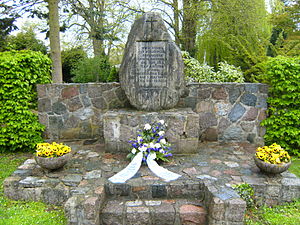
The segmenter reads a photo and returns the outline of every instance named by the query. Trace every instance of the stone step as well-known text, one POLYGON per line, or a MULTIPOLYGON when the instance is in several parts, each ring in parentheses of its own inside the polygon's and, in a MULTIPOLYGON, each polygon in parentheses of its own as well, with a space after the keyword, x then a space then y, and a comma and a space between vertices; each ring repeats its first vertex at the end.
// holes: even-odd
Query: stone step
POLYGON ((111 199, 115 198, 117 199, 121 196, 133 199, 139 198, 140 199, 149 199, 164 198, 164 199, 171 198, 169 199, 178 198, 199 198, 203 199, 205 194, 206 189, 204 183, 199 180, 187 179, 180 179, 167 183, 163 181, 159 180, 149 180, 130 180, 123 184, 114 184, 109 182, 105 184, 105 192, 107 196, 111 199))
POLYGON ((144 200, 146 199, 127 200, 124 198, 117 200, 108 200, 105 204, 100 214, 100 224, 103 225, 202 225, 206 224, 206 210, 202 201, 193 199, 194 200, 178 199, 156 199, 144 200))

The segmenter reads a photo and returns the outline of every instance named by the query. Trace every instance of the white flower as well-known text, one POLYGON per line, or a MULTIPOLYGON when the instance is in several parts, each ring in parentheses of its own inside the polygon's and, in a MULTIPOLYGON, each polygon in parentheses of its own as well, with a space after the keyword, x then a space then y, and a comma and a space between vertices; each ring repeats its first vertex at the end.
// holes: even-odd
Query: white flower
POLYGON ((161 136, 162 136, 166 133, 164 131, 160 131, 157 133, 161 136))
POLYGON ((165 153, 163 149, 160 149, 159 152, 164 154, 165 153))
POLYGON ((158 143, 157 142, 154 146, 156 147, 154 148, 160 148, 162 146, 158 143))
POLYGON ((142 138, 141 136, 138 136, 137 139, 138 142, 141 142, 142 138))
POLYGON ((159 120, 158 122, 162 124, 163 125, 165 123, 164 120, 159 120))
POLYGON ((138 148, 141 152, 145 152, 147 149, 147 147, 143 146, 138 148))
POLYGON ((133 148, 131 152, 133 154, 135 154, 137 150, 134 148, 133 148))
POLYGON ((155 147, 153 143, 151 142, 149 146, 150 148, 154 148, 155 147))
POLYGON ((144 129, 146 130, 150 130, 151 129, 151 125, 149 124, 145 124, 144 129))
POLYGON ((161 139, 160 142, 162 144, 166 144, 167 143, 165 139, 161 139))

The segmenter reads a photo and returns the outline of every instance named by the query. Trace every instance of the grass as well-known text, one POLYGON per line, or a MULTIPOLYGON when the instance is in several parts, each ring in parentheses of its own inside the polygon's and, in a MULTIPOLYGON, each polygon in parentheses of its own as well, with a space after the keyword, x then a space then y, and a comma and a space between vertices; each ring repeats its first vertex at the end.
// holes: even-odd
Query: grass
POLYGON ((66 219, 62 208, 54 206, 44 204, 40 202, 35 202, 15 201, 7 199, 4 195, 3 190, 3 183, 4 179, 10 175, 25 159, 32 156, 31 154, 21 153, 7 154, 9 153, 0 153, 0 225, 30 225, 34 224, 53 225, 58 225, 67 224, 66 219))
POLYGON ((289 169, 289 171, 293 173, 299 177, 300 177, 300 158, 298 158, 294 157, 293 159, 292 157, 292 163, 289 169))
MULTIPOLYGON (((252 209, 248 210, 245 219, 245 223, 248 225, 296 225, 300 224, 300 199, 299 199, 291 203, 272 207, 263 206, 257 209, 252 209)), ((289 171, 300 177, 300 158, 294 158, 291 166, 289 169, 289 171)))
POLYGON ((266 206, 260 208, 252 211, 248 211, 246 217, 245 216, 246 224, 249 225, 264 225, 262 224, 269 225, 299 225, 300 223, 300 199, 296 201, 295 202, 283 205, 275 206, 271 208, 266 206))

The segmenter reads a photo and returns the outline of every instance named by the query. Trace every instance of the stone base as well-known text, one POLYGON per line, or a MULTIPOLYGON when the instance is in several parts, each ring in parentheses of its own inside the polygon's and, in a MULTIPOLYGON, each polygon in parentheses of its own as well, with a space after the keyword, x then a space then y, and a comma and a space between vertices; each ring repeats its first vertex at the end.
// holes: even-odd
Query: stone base
POLYGON ((157 112, 148 112, 123 110, 113 111, 109 111, 103 115, 104 131, 104 135, 106 151, 115 153, 120 152, 128 153, 130 149, 129 141, 136 139, 138 130, 143 128, 145 123, 152 123, 160 120, 164 120, 168 126, 166 133, 167 140, 172 144, 174 154, 197 153, 199 134, 199 115, 190 109, 174 109, 170 110, 157 112))

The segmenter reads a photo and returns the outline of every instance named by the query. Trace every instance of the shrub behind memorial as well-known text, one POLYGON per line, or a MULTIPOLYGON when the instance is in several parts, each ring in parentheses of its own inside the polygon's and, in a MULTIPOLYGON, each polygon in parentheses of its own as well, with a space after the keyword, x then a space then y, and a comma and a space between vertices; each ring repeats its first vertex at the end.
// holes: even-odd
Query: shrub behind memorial
POLYGON ((194 58, 190 56, 188 52, 182 52, 183 59, 185 67, 184 70, 185 76, 188 81, 195 82, 240 82, 244 82, 244 79, 243 74, 240 68, 236 67, 225 62, 222 62, 218 63, 217 73, 214 68, 206 64, 202 64, 197 60, 194 58))
POLYGON ((41 53, 27 50, 23 50, 21 51, 0 52, 0 57, 0 137, 0 151, 14 151, 22 149, 28 150, 33 148, 37 142, 42 141, 41 133, 44 128, 38 121, 38 117, 33 111, 37 106, 37 100, 36 84, 41 83, 50 83, 51 62, 49 58, 41 53))
POLYGON ((280 56, 270 59, 267 63, 267 72, 266 79, 270 85, 268 102, 269 106, 268 111, 268 118, 262 122, 262 125, 266 126, 267 131, 265 137, 266 142, 269 144, 275 142, 283 147, 292 154, 300 156, 300 79, 300 57, 296 58, 291 58, 280 56))
POLYGON ((117 75, 113 73, 112 67, 110 65, 108 59, 108 57, 104 56, 97 56, 93 58, 88 58, 84 59, 77 64, 76 68, 72 69, 71 72, 72 76, 73 76, 72 80, 77 83, 99 82, 110 82, 117 81, 118 79, 117 75))

